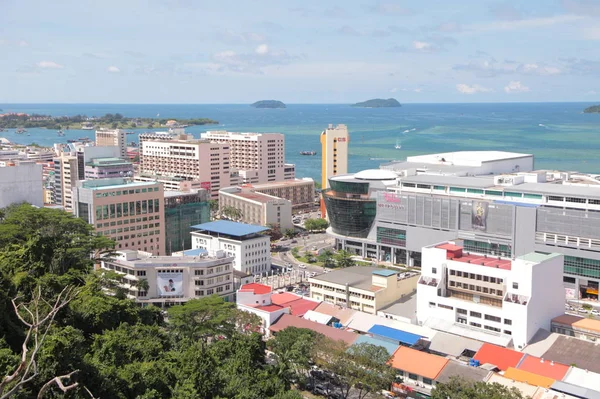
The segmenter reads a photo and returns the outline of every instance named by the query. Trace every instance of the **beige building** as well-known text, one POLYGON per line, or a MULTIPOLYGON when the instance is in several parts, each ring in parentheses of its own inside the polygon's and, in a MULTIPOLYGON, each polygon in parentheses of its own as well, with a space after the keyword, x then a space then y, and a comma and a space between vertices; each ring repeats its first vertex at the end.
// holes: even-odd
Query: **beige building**
POLYGON ((255 192, 248 188, 244 187, 230 187, 219 190, 219 207, 222 212, 225 207, 232 207, 240 210, 242 215, 239 221, 251 224, 265 226, 269 225, 278 226, 282 232, 293 228, 292 217, 292 204, 289 200, 258 192, 255 192))
POLYGON ((125 159, 127 158, 127 153, 126 132, 122 130, 118 129, 100 129, 96 131, 96 146, 115 146, 119 147, 119 157, 125 159))
POLYGON ((132 250, 119 251, 113 259, 101 263, 102 269, 115 271, 121 274, 120 287, 126 289, 128 297, 140 303, 168 304, 173 305, 185 302, 191 299, 201 298, 215 294, 231 302, 234 296, 233 257, 229 257, 222 251, 211 254, 203 250, 189 250, 175 256, 155 256, 151 253, 132 250), (142 290, 139 286, 139 280, 146 280, 148 284, 148 290, 142 290))
MULTIPOLYGON (((348 173, 348 157, 349 135, 347 126, 342 124, 335 126, 331 124, 321 134, 320 139, 322 147, 322 182, 321 184, 322 190, 329 188, 329 178, 336 175, 343 175, 348 173)), ((321 213, 322 217, 326 218, 326 208, 323 200, 321 200, 321 213)))
POLYGON ((311 178, 304 178, 300 179, 296 179, 262 184, 257 184, 249 185, 252 191, 266 194, 285 199, 291 201, 293 211, 308 210, 312 209, 315 205, 315 189, 314 180, 311 178))
POLYGON ((64 154, 54 159, 54 196, 54 204, 61 206, 67 211, 72 212, 74 208, 73 195, 73 190, 79 178, 78 158, 74 155, 64 154))
POLYGON ((140 158, 140 165, 139 174, 159 181, 163 177, 175 178, 183 180, 199 180, 201 187, 210 191, 212 199, 218 199, 219 188, 232 186, 232 169, 230 163, 230 153, 229 144, 212 142, 205 140, 181 140, 170 139, 168 140, 148 140, 141 143, 139 152, 140 158))
POLYGON ((164 190, 160 183, 131 182, 127 179, 121 178, 109 178, 105 179, 78 181, 73 193, 74 212, 76 216, 81 218, 94 226, 99 234, 112 238, 117 242, 116 249, 121 250, 138 250, 151 253, 155 255, 163 255, 165 251, 164 190))
POLYGON ((379 268, 360 266, 354 266, 337 270, 309 278, 311 298, 344 307, 376 315, 379 310, 401 298, 415 292, 419 275, 411 272, 400 272, 379 268))
POLYGON ((285 136, 280 133, 239 133, 223 131, 209 131, 200 135, 204 139, 229 145, 231 166, 239 171, 243 183, 262 183, 279 181, 296 178, 294 165, 285 164, 285 136))

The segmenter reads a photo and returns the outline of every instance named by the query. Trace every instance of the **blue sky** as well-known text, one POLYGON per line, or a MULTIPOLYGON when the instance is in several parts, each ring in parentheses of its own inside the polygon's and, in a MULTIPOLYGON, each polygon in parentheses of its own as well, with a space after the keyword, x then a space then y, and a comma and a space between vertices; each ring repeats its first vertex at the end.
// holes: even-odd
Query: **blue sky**
POLYGON ((600 101, 600 0, 454 1, 395 1, 351 0, 342 1, 226 0, 213 1, 191 0, 0 0, 0 102, 117 103, 246 103, 261 99, 277 99, 290 103, 349 103, 376 97, 395 97, 401 102, 600 101))

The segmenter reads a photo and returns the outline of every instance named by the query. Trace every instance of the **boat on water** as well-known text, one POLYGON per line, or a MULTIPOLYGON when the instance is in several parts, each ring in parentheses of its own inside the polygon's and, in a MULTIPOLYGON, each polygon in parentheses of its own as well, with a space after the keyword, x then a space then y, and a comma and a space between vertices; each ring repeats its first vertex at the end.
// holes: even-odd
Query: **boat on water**
POLYGON ((23 128, 19 128, 17 129, 16 129, 15 133, 18 134, 22 134, 26 132, 27 132, 27 130, 23 128))
POLYGON ((129 143, 128 146, 131 147, 138 147, 138 143, 133 141, 129 143))
POLYGON ((395 149, 397 149, 398 150, 402 148, 401 143, 400 145, 400 141, 398 138, 396 142, 395 149))
POLYGON ((300 151, 300 155, 305 155, 312 156, 317 154, 317 152, 315 151, 300 151))
POLYGON ((77 139, 82 142, 87 142, 91 141, 91 139, 87 137, 84 137, 77 139))
POLYGON ((60 129, 57 133, 58 136, 61 137, 65 136, 64 132, 61 130, 60 129))
POLYGON ((76 143, 77 141, 78 140, 70 139, 66 141, 68 142, 66 143, 76 143))
POLYGON ((126 134, 128 135, 135 134, 135 132, 133 131, 127 131, 126 134))

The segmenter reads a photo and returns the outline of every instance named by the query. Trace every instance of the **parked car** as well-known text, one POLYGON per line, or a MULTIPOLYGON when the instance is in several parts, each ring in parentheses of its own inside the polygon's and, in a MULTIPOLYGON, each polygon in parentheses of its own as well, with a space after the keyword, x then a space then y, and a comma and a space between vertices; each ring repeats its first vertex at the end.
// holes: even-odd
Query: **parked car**
POLYGON ((296 244, 297 242, 298 241, 294 239, 290 241, 292 242, 290 243, 296 244))
POLYGON ((299 268, 304 269, 306 269, 307 266, 305 264, 301 264, 300 263, 299 268))
POLYGON ((588 313, 588 310, 582 307, 581 307, 577 309, 577 312, 582 313, 588 313))
POLYGON ((600 311, 599 311, 596 309, 595 309, 591 311, 591 314, 596 316, 600 316, 600 311))

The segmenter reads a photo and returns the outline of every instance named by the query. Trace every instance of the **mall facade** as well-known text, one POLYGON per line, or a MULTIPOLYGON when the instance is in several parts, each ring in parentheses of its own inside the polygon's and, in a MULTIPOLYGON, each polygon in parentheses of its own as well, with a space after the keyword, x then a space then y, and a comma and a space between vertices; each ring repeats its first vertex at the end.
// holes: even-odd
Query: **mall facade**
POLYGON ((535 251, 564 254, 564 281, 568 298, 597 297, 600 280, 600 175, 548 170, 535 170, 533 155, 491 151, 447 153, 410 157, 405 161, 385 164, 378 170, 360 172, 355 175, 334 176, 330 180, 331 188, 325 191, 324 195, 331 226, 327 232, 336 239, 336 248, 343 248, 363 257, 412 266, 421 266, 421 248, 449 240, 462 239, 466 252, 513 258, 535 251))

